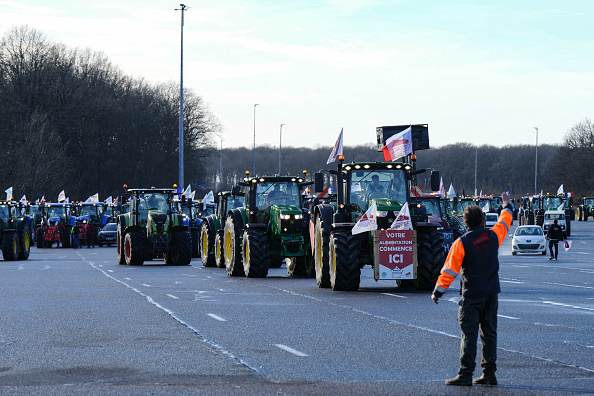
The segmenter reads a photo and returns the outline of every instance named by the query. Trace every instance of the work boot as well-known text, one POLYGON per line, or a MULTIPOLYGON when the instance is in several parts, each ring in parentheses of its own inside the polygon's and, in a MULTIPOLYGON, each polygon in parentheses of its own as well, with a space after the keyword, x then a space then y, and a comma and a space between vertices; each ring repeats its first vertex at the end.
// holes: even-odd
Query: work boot
POLYGON ((445 382, 446 385, 467 386, 472 386, 472 378, 470 377, 463 377, 459 375, 453 378, 449 379, 448 378, 445 382))
POLYGON ((497 385, 497 380, 495 374, 488 374, 482 373, 484 374, 480 377, 473 380, 474 385, 475 384, 486 385, 492 386, 497 385))
POLYGON ((555 258, 551 257, 550 256, 549 260, 553 260, 555 258))

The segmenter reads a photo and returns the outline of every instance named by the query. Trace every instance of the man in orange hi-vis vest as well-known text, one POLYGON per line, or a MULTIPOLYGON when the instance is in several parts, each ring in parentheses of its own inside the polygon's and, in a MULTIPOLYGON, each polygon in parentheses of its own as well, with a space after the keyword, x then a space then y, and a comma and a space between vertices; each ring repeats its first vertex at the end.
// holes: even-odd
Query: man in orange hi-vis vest
POLYGON ((496 372, 498 292, 500 294, 498 251, 509 230, 512 219, 512 208, 508 193, 502 193, 503 208, 495 226, 489 229, 484 228, 484 216, 481 208, 475 204, 466 207, 463 217, 468 232, 453 242, 431 298, 437 304, 439 299, 458 275, 462 276, 460 292, 462 296, 458 316, 462 334, 460 357, 460 367, 457 376, 444 382, 448 385, 471 386, 472 384, 497 385, 496 372), (482 342, 482 355, 481 364, 483 375, 473 381, 472 377, 476 364, 477 335, 479 328, 482 342))

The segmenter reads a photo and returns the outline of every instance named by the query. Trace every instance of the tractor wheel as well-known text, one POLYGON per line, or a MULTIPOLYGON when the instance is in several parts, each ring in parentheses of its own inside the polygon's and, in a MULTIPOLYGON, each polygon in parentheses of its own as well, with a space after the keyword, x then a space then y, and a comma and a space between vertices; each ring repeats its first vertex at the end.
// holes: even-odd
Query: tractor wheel
POLYGON ((544 223, 544 214, 540 214, 536 216, 536 225, 542 227, 544 223))
POLYGON ((63 247, 66 248, 70 248, 71 246, 71 241, 72 235, 71 230, 72 232, 72 226, 67 225, 69 226, 66 226, 64 231, 61 236, 61 242, 63 247))
POLYGON ((283 257, 279 256, 269 256, 269 260, 268 258, 269 264, 269 268, 281 268, 283 263, 285 263, 285 259, 283 257))
POLYGON ((10 261, 17 260, 18 256, 18 240, 17 236, 15 232, 4 232, 2 235, 2 247, 3 259, 6 261, 10 261))
POLYGON ((243 235, 243 250, 242 254, 244 273, 246 277, 253 278, 263 278, 267 276, 269 267, 268 264, 268 242, 266 232, 266 230, 258 229, 245 229, 243 235))
POLYGON ((218 268, 225 268, 224 248, 223 247, 223 237, 221 233, 217 233, 215 237, 215 245, 214 249, 215 251, 215 263, 218 268))
POLYGON ((581 215, 581 211, 579 207, 578 208, 576 211, 576 214, 578 221, 582 221, 581 215))
POLYGON ((209 225, 208 221, 203 221, 201 229, 200 241, 201 245, 201 254, 202 262, 203 266, 208 267, 215 267, 216 265, 214 255, 214 243, 215 233, 209 225))
POLYGON ((164 256, 165 265, 189 265, 191 261, 192 249, 192 243, 190 231, 173 231, 171 241, 167 251, 164 256))
POLYGON ((418 238, 417 245, 417 283, 416 288, 419 290, 433 290, 445 261, 445 257, 443 245, 443 236, 438 230, 432 229, 425 230, 420 228, 417 234, 418 238))
POLYGON ((330 283, 333 291, 357 291, 359 287, 361 271, 358 260, 358 251, 359 247, 358 238, 349 232, 339 231, 334 231, 330 233, 329 253, 329 267, 330 283))
POLYGON ((43 248, 44 246, 44 236, 43 231, 40 227, 36 232, 36 244, 37 248, 43 248))
POLYGON ((229 216, 226 221, 224 229, 223 244, 224 251, 223 253, 225 261, 225 266, 229 276, 244 276, 244 268, 242 262, 241 241, 239 237, 239 232, 231 215, 229 216))
POLYGON ((138 232, 127 232, 124 238, 124 247, 125 263, 128 265, 142 265, 144 260, 144 253, 143 249, 144 243, 142 235, 138 232))
POLYGON ((294 277, 311 277, 313 274, 313 268, 309 268, 311 265, 311 258, 307 256, 295 256, 289 258, 287 262, 287 270, 290 275, 294 277))
POLYGON ((191 231, 192 254, 192 258, 199 258, 200 256, 200 250, 199 246, 200 246, 199 242, 200 234, 199 230, 195 228, 192 228, 191 231))
POLYGON ((28 226, 23 225, 18 233, 18 239, 19 245, 18 260, 25 260, 29 258, 30 252, 30 234, 28 226))
POLYGON ((117 260, 120 265, 126 264, 125 256, 124 241, 124 235, 123 228, 122 224, 118 222, 117 227, 116 245, 117 255, 117 260))
POLYGON ((325 227, 320 218, 316 218, 314 240, 314 262, 316 281, 319 288, 328 288, 332 285, 330 283, 329 264, 329 231, 327 227, 325 227))

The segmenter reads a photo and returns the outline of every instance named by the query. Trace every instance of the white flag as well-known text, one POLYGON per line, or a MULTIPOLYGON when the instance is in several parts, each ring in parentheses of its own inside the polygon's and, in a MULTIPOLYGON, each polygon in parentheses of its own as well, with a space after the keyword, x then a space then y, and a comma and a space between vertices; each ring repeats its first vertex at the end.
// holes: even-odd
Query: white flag
POLYGON ((567 240, 563 241, 563 246, 565 251, 568 251, 571 247, 572 241, 570 240, 567 240))
POLYGON ((63 189, 59 194, 58 199, 58 203, 66 200, 65 192, 63 189))
POLYGON ((214 202, 214 195, 212 190, 204 196, 203 200, 202 200, 204 204, 208 204, 209 203, 214 202))
POLYGON ((485 213, 488 213, 490 210, 490 203, 488 200, 482 210, 484 214, 485 213))
POLYGON ((193 201, 194 200, 196 191, 192 191, 189 197, 188 198, 193 201))
POLYGON ((563 211, 564 209, 564 204, 562 204, 564 203, 560 204, 557 208, 558 211, 563 211))
POLYGON ((27 196, 23 195, 20 201, 21 203, 26 204, 27 202, 26 197, 27 196))
POLYGON ((7 193, 7 197, 6 199, 7 201, 12 199, 13 189, 13 187, 11 187, 6 190, 5 191, 6 195, 7 193))
POLYGON ((564 184, 561 184, 557 191, 557 195, 561 195, 564 194, 563 185, 564 184))
POLYGON ((377 212, 375 200, 366 212, 365 212, 352 229, 352 234, 355 235, 366 231, 377 230, 377 212))
POLYGON ((113 199, 112 196, 109 196, 105 201, 106 204, 111 204, 113 203, 113 199))
POLYGON ((187 188, 183 192, 183 193, 186 198, 190 196, 191 192, 191 188, 190 183, 187 188))
POLYGON ((327 164, 333 163, 337 161, 338 157, 343 154, 343 129, 341 129, 341 131, 328 159, 327 164))
POLYGON ((452 184, 451 183, 447 194, 448 197, 455 197, 456 195, 456 193, 455 192, 452 184))
POLYGON ((413 228, 409 209, 407 201, 402 207, 398 215, 392 224, 390 229, 399 230, 412 230, 413 228))
POLYGON ((447 197, 446 196, 445 190, 443 182, 443 178, 441 176, 440 178, 440 182, 439 193, 438 195, 443 198, 447 197))
POLYGON ((66 197, 64 201, 64 203, 70 203, 69 198, 70 197, 66 197))
POLYGON ((96 203, 100 202, 99 201, 99 197, 98 193, 95 194, 90 197, 91 198, 91 202, 96 203))

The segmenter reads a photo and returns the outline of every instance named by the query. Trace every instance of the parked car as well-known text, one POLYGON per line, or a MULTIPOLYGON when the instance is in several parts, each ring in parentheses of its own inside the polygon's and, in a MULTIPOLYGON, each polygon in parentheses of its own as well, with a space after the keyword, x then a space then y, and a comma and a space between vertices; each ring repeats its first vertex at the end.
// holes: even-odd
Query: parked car
POLYGON ((546 240, 545 235, 541 227, 536 225, 526 225, 524 226, 518 226, 513 236, 512 245, 512 255, 516 255, 518 253, 533 253, 546 255, 546 240))
POLYGON ((486 228, 490 228, 494 226, 497 222, 498 218, 498 214, 496 213, 485 213, 485 226, 486 228))
POLYGON ((104 245, 111 246, 112 244, 116 244, 117 228, 117 223, 107 223, 99 232, 97 238, 99 247, 101 247, 104 245))

